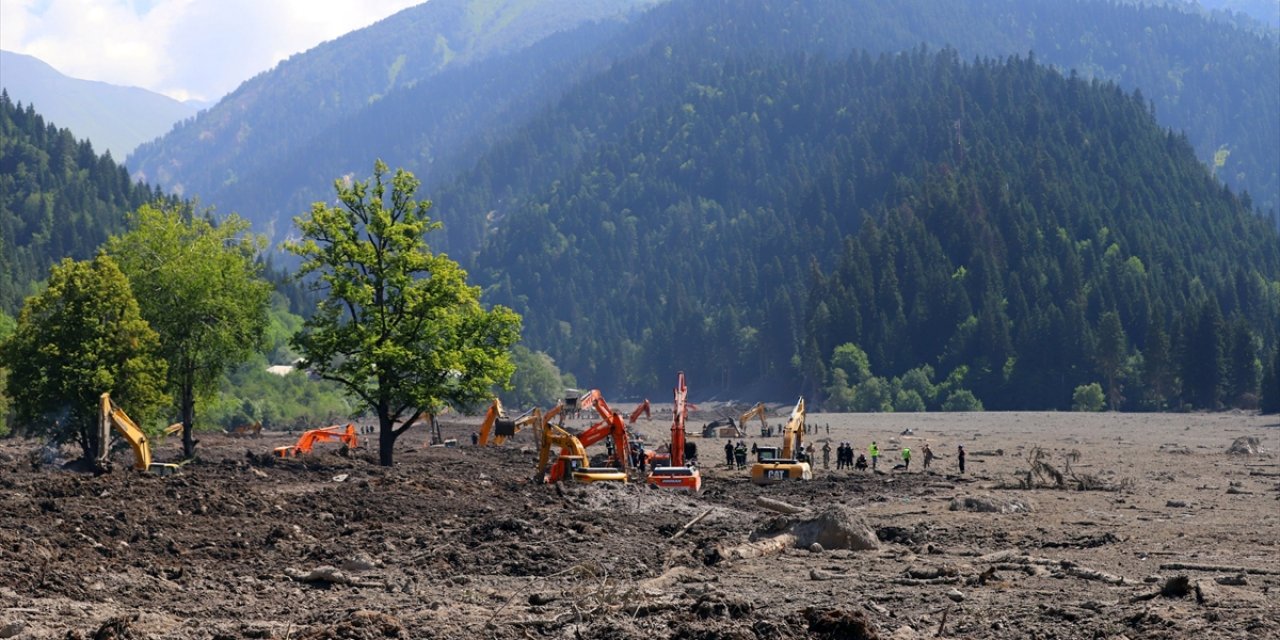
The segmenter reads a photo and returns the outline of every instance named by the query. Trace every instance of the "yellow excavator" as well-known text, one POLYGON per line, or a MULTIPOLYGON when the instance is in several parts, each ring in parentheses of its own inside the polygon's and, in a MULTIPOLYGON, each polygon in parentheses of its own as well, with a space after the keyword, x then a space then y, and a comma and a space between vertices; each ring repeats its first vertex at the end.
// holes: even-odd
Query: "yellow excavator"
POLYGON ((156 475, 170 475, 178 470, 179 464, 152 462, 150 446, 145 434, 139 426, 119 407, 111 401, 109 393, 103 393, 100 397, 99 443, 98 462, 105 463, 109 450, 110 433, 112 429, 119 433, 129 444, 135 455, 135 469, 152 473, 156 475))
POLYGON ((805 406, 803 397, 800 397, 783 429, 783 445, 780 450, 776 447, 759 447, 757 451, 758 460, 751 469, 752 483, 759 485, 768 485, 793 480, 812 480, 812 472, 809 462, 802 458, 802 437, 805 421, 805 406))
POLYGON ((551 424, 551 419, 557 416, 563 417, 565 410, 564 403, 559 403, 556 407, 544 414, 538 409, 531 410, 530 415, 534 418, 530 421, 538 428, 539 458, 533 478, 535 482, 555 483, 566 480, 584 483, 603 482, 628 482, 628 476, 625 470, 612 467, 587 467, 589 459, 585 447, 580 439, 564 429, 562 425, 551 424), (552 465, 551 454, 553 447, 558 447, 560 451, 556 461, 552 465))
POLYGON ((481 425, 478 441, 479 446, 487 446, 491 443, 495 445, 502 445, 508 438, 513 436, 521 430, 528 422, 523 422, 518 419, 512 419, 507 416, 500 400, 496 396, 492 401, 481 425))

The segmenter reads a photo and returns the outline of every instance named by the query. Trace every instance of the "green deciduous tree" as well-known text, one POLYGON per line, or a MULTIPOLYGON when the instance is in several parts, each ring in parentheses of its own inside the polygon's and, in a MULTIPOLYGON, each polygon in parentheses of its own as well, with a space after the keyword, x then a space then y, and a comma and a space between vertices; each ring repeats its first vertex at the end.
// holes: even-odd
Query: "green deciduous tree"
POLYGON ((28 432, 48 437, 56 443, 75 442, 90 460, 99 449, 98 428, 99 395, 106 392, 140 424, 145 423, 164 402, 165 361, 159 356, 159 338, 143 319, 126 277, 110 257, 101 253, 93 261, 74 262, 68 259, 52 268, 47 290, 26 300, 15 331, 0 347, 0 360, 9 370, 7 389, 15 409, 17 422, 28 432))
POLYGON ((1085 412, 1095 412, 1102 411, 1105 405, 1104 395, 1100 384, 1095 382, 1085 385, 1081 385, 1075 388, 1072 398, 1072 407, 1073 411, 1085 412))
POLYGON ((160 208, 144 205, 132 216, 130 232, 109 239, 106 250, 120 264, 138 298, 142 315, 160 335, 163 356, 169 364, 167 385, 183 423, 183 453, 188 459, 194 455, 193 429, 197 400, 214 393, 225 371, 249 357, 260 346, 268 320, 267 313, 271 286, 260 276, 261 266, 256 260, 262 241, 248 233, 249 223, 233 215, 218 224, 196 216, 185 208, 160 208))
POLYGON ((315 285, 323 297, 316 310, 291 343, 303 356, 303 365, 321 377, 335 381, 379 418, 379 464, 392 465, 395 440, 410 426, 405 419, 422 410, 435 410, 444 405, 467 406, 486 398, 495 386, 507 386, 514 369, 509 352, 519 340, 520 317, 505 307, 484 308, 479 302, 480 288, 466 285, 466 271, 445 255, 431 252, 425 234, 442 226, 427 215, 431 202, 414 200, 419 182, 412 174, 399 169, 387 184, 387 165, 378 160, 371 180, 335 184, 340 205, 314 204, 309 214, 295 218, 303 239, 284 246, 303 259, 299 274, 315 276, 315 285))
POLYGON ((525 407, 554 401, 564 395, 564 388, 560 371, 551 357, 540 351, 533 351, 522 345, 516 345, 512 352, 512 361, 515 367, 511 382, 511 391, 502 395, 508 405, 525 407))

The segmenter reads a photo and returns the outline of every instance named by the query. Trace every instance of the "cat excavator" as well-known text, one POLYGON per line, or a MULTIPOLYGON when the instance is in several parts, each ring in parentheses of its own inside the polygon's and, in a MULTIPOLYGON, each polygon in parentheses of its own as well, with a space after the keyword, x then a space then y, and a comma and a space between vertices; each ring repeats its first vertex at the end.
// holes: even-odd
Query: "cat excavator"
POLYGON ((589 467, 586 448, 581 440, 563 428, 563 416, 566 411, 566 404, 562 402, 545 414, 535 408, 530 414, 538 430, 539 460, 533 477, 535 482, 542 481, 553 483, 569 480, 582 483, 605 482, 627 482, 628 476, 624 470, 613 467, 589 467), (555 463, 551 465, 551 451, 557 447, 561 449, 555 463), (550 420, 560 416, 560 424, 552 424, 550 420))
POLYGON ((670 460, 667 466, 655 466, 648 476, 647 481, 650 486, 688 491, 694 493, 700 493, 702 486, 700 471, 695 467, 686 463, 685 458, 687 406, 687 388, 684 374, 682 370, 678 375, 674 395, 673 420, 670 446, 670 460))
POLYGON ((805 406, 803 397, 800 397, 783 429, 783 444, 780 451, 777 447, 759 447, 757 451, 758 461, 752 466, 751 473, 752 483, 759 485, 775 484, 789 480, 812 480, 812 472, 809 462, 802 459, 802 437, 805 421, 805 406))
POLYGON ((99 426, 99 449, 96 460, 101 465, 105 463, 109 452, 110 433, 113 428, 128 442, 135 455, 135 469, 152 473, 156 475, 169 475, 178 471, 179 465, 171 463, 157 463, 152 461, 150 446, 145 434, 139 426, 119 407, 111 401, 109 392, 100 395, 99 426))
POLYGON ((338 425, 305 431, 295 445, 274 448, 275 455, 282 458, 296 457, 310 453, 317 442, 340 442, 350 449, 358 448, 358 438, 354 424, 349 424, 344 428, 338 425))

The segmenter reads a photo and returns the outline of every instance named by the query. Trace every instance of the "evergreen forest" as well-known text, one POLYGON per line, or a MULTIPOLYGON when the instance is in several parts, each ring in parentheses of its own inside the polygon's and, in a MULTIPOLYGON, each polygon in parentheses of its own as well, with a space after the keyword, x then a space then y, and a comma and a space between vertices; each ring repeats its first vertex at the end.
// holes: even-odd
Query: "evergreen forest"
MULTIPOLYGON (((592 386, 645 394, 674 369, 684 369, 704 393, 755 394, 778 400, 798 393, 817 401, 860 381, 830 365, 838 347, 851 344, 866 352, 872 375, 887 382, 913 375, 971 391, 987 409, 1070 409, 1075 387, 1100 381, 1118 409, 1156 409, 1256 404, 1263 361, 1275 346, 1280 306, 1280 242, 1273 224, 1219 182, 1198 162, 1187 137, 1160 127, 1147 100, 1112 83, 1061 74, 1029 57, 964 62, 951 50, 835 59, 799 54, 738 58, 709 56, 693 41, 666 46, 583 84, 508 141, 495 147, 435 200, 453 246, 483 239, 472 273, 490 286, 491 302, 511 305, 525 316, 525 341, 592 386)), ((944 398, 932 397, 925 408, 939 408, 944 398)))
POLYGON ((126 168, 113 161, 109 154, 99 156, 87 140, 78 140, 70 130, 47 123, 32 105, 15 104, 6 92, 0 92, 0 310, 13 316, 26 296, 34 292, 32 286, 47 277, 49 268, 66 256, 77 260, 89 259, 110 234, 124 231, 126 213, 162 197, 159 191, 132 180, 126 168))

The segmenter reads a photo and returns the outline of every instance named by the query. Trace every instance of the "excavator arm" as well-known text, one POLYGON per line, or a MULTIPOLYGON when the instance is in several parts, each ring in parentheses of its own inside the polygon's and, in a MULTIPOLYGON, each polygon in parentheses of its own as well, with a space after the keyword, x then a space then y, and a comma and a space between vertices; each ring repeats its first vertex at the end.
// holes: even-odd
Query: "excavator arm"
POLYGON ((758 403, 753 407, 742 414, 738 421, 740 436, 745 436, 745 425, 753 418, 758 418, 763 429, 767 428, 768 424, 765 416, 767 410, 764 403, 758 403))
POLYGON ((109 393, 103 393, 100 397, 100 450, 98 455, 99 461, 105 461, 109 450, 109 433, 113 429, 121 435, 129 444, 135 455, 135 469, 152 472, 158 475, 167 475, 176 471, 179 465, 164 463, 153 463, 149 444, 144 432, 123 410, 111 401, 109 393))
MULTIPOLYGON (((508 420, 500 400, 496 397, 494 397, 486 413, 481 425, 478 443, 481 446, 488 446, 490 440, 490 436, 496 423, 500 420, 508 420)), ((494 444, 500 444, 505 440, 505 436, 497 436, 494 440, 494 444)))
POLYGON ((795 406, 784 428, 782 458, 787 459, 794 459, 801 449, 805 419, 805 406, 803 397, 801 397, 795 406))
POLYGON ((642 413, 647 420, 651 418, 650 411, 651 409, 650 402, 646 397, 633 411, 629 416, 627 423, 630 424, 634 424, 642 413))
POLYGON ((279 457, 293 457, 310 453, 316 443, 335 441, 340 442, 351 449, 358 448, 358 436, 354 425, 349 424, 344 428, 336 425, 324 428, 309 430, 303 433, 295 445, 282 447, 277 447, 274 451, 279 457))

